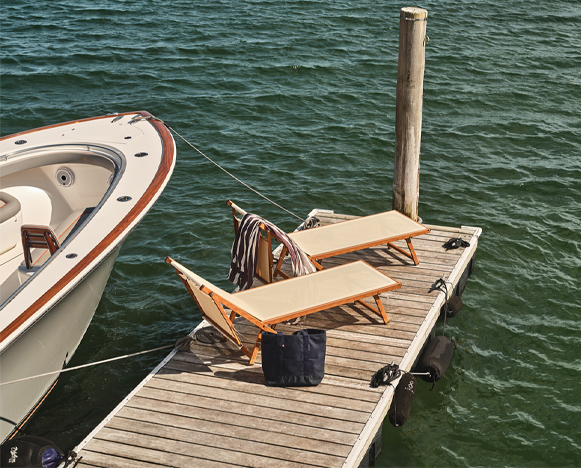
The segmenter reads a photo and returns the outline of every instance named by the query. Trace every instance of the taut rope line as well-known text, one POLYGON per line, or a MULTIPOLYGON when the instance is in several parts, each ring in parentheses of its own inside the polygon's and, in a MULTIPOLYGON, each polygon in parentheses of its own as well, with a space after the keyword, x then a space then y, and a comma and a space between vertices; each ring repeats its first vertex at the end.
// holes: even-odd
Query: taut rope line
POLYGON ((106 363, 145 354, 169 348, 174 348, 179 350, 183 350, 188 346, 190 341, 187 336, 178 340, 175 344, 163 346, 143 351, 116 357, 100 361, 94 362, 50 372, 27 377, 7 382, 0 383, 0 386, 2 386, 33 379, 46 376, 58 374, 106 363))
POLYGON ((170 126, 163 122, 170 131, 171 131, 197 152, 213 164, 232 178, 253 192, 277 207, 291 215, 296 218, 304 222, 306 220, 288 210, 259 192, 232 174, 210 158, 188 141, 170 126))

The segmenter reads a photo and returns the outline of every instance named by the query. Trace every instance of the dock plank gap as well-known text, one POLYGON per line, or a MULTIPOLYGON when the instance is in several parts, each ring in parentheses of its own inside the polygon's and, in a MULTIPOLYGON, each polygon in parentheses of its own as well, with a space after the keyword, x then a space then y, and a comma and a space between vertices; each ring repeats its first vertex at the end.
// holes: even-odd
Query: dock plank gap
MULTIPOLYGON (((248 359, 231 341, 222 341, 205 320, 191 333, 192 337, 203 335, 203 339, 194 339, 187 350, 171 352, 75 449, 81 459, 78 467, 233 467, 366 467, 374 463, 380 445, 381 429, 393 396, 394 386, 371 388, 371 376, 383 366, 395 362, 403 370, 410 371, 435 327, 446 299, 444 292, 431 288, 438 279, 444 278, 454 295, 461 295, 472 272, 481 229, 473 227, 456 228, 428 225, 430 233, 414 237, 413 242, 419 265, 401 252, 407 248, 405 240, 395 242, 396 249, 384 245, 323 259, 324 268, 362 260, 403 284, 401 288, 381 294, 380 300, 390 321, 386 325, 378 314, 352 303, 309 314, 300 326, 279 324, 277 328, 287 334, 302 328, 319 328, 327 331, 327 353, 324 379, 317 387, 267 387, 262 373, 260 351, 253 366, 248 359), (469 243, 469 247, 447 250, 442 245, 450 239, 459 237, 469 243)), ((246 347, 251 348, 256 338, 257 327, 240 317, 235 322, 236 331, 246 347)), ((324 210, 313 210, 323 226, 354 218, 324 210)), ((290 271, 290 266, 283 264, 280 269, 290 271)))

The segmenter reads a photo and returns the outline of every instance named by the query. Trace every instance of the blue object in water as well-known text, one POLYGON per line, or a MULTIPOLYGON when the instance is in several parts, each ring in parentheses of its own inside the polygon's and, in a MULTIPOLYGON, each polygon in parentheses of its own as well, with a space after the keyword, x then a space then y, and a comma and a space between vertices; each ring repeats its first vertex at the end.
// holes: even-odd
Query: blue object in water
POLYGON ((54 448, 49 448, 44 451, 42 455, 42 468, 56 468, 60 462, 65 456, 60 452, 54 448))

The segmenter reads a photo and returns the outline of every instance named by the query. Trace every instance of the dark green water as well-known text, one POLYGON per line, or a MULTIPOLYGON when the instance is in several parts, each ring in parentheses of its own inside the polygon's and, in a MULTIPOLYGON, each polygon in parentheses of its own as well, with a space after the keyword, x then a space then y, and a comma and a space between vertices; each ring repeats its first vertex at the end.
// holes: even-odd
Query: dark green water
MULTIPOLYGON (((578 1, 431 0, 419 5, 429 10, 422 145, 420 216, 429 224, 482 226, 477 268, 464 293, 464 311, 446 326, 458 346, 450 369, 433 391, 420 385, 409 421, 399 430, 386 423, 379 466, 459 466, 572 467, 581 465, 581 161, 581 6, 578 1)), ((61 1, 3 0, 1 7, 1 134, 107 113, 145 109, 159 117, 238 176, 302 217, 315 207, 360 215, 391 209, 399 9, 410 4, 370 1, 230 1, 61 1)), ((77 365, 171 343, 191 330, 200 320, 177 277, 163 261, 168 254, 196 268, 199 273, 224 287, 233 230, 225 202, 229 197, 290 231, 297 221, 243 188, 178 141, 178 161, 174 175, 161 199, 123 247, 94 320, 71 364, 77 365)), ((46 437, 71 450, 166 355, 162 353, 66 374, 27 428, 27 433, 46 437)))

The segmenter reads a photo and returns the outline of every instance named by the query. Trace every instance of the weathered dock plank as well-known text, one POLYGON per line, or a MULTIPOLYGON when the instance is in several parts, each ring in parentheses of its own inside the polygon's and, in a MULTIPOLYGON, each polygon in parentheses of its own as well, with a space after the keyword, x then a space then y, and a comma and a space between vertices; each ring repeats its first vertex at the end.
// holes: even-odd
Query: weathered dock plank
MULTIPOLYGON (((393 387, 371 388, 368 382, 375 371, 393 361, 406 370, 410 369, 433 328, 444 302, 444 293, 432 288, 435 281, 443 277, 450 283, 450 292, 457 287, 475 254, 480 229, 430 226, 431 233, 414 238, 413 243, 420 262, 417 266, 395 249, 376 247, 323 260, 323 266, 328 267, 362 259, 402 283, 402 288, 380 295, 389 320, 387 325, 363 306, 353 304, 337 307, 309 315, 299 326, 281 324, 277 329, 289 334, 300 328, 321 328, 327 330, 327 352, 324 381, 316 387, 276 388, 266 386, 260 364, 260 353, 254 366, 248 366, 248 359, 230 342, 217 339, 215 343, 193 342, 189 350, 172 353, 77 448, 82 458, 79 467, 108 467, 112 468, 166 466, 243 467, 359 467, 385 417, 393 394, 393 387), (471 243, 470 247, 447 251, 441 245, 452 237, 459 237, 471 243)), ((256 335, 255 327, 240 317, 234 324, 245 345, 252 345, 256 335)), ((318 213, 322 224, 339 222, 354 217, 330 213, 318 213)), ((405 249, 405 240, 395 244, 405 249)))

